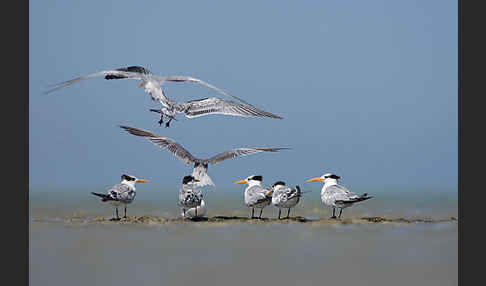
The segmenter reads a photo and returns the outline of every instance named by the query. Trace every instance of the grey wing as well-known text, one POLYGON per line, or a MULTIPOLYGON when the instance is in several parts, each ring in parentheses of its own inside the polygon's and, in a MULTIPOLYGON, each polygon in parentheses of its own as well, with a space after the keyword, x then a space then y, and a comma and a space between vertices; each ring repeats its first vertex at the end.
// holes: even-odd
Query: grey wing
POLYGON ((295 197, 301 197, 301 193, 300 188, 298 189, 296 189, 288 187, 288 188, 285 192, 287 196, 288 201, 289 200, 295 197))
POLYGON ((102 71, 75 78, 71 80, 59 83, 52 86, 46 93, 47 94, 64 87, 66 87, 80 81, 96 77, 104 76, 106 80, 107 79, 135 79, 140 80, 145 79, 152 73, 146 69, 142 67, 136 66, 132 66, 130 67, 125 67, 117 69, 111 70, 102 71))
POLYGON ((228 115, 250 117, 248 116, 263 117, 267 117, 272 118, 283 119, 282 117, 273 114, 256 108, 252 106, 245 105, 228 100, 213 97, 196 100, 194 100, 182 103, 181 106, 187 118, 192 118, 212 114, 219 114, 228 115))
POLYGON ((120 194, 120 200, 128 202, 132 202, 136 195, 136 192, 132 190, 131 190, 124 192, 120 194))
POLYGON ((352 201, 359 197, 358 196, 358 195, 352 192, 351 192, 346 188, 342 186, 338 185, 333 185, 328 188, 327 191, 334 199, 336 201, 340 201, 344 202, 348 201, 352 201))
POLYGON ((253 186, 249 188, 247 192, 248 196, 248 203, 253 204, 262 202, 268 200, 268 199, 265 195, 267 192, 268 191, 260 186, 253 186))
POLYGON ((215 164, 225 160, 228 159, 234 158, 240 156, 245 156, 262 152, 276 152, 283 149, 291 149, 289 148, 236 148, 221 153, 214 156, 209 159, 205 160, 207 161, 214 165, 215 164))
POLYGON ((133 135, 144 137, 151 142, 157 146, 163 149, 167 148, 168 151, 172 153, 182 161, 186 164, 194 163, 199 160, 191 154, 184 148, 179 144, 173 140, 169 138, 160 136, 149 131, 131 127, 125 126, 119 126, 123 129, 133 135))
POLYGON ((240 98, 232 95, 224 91, 223 90, 212 85, 199 79, 187 76, 184 76, 175 75, 171 76, 167 76, 163 77, 159 76, 154 76, 162 85, 164 81, 177 82, 190 82, 197 83, 201 85, 212 89, 226 96, 228 96, 238 100, 247 105, 252 106, 252 105, 240 98))
POLYGON ((126 192, 130 191, 130 188, 127 186, 123 184, 116 184, 108 190, 108 195, 110 195, 111 199, 116 200, 118 200, 117 201, 122 199, 122 195, 125 191, 126 192))

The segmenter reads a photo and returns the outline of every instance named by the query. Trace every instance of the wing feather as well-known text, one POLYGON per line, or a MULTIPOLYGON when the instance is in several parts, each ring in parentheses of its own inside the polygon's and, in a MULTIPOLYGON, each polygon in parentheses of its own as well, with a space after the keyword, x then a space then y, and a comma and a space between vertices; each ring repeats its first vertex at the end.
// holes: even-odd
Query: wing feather
POLYGON ((235 158, 239 156, 245 156, 262 152, 276 152, 280 150, 287 149, 291 149, 289 148, 236 148, 221 153, 214 156, 207 160, 209 162, 214 165, 215 164, 228 159, 235 158))
POLYGON ((52 86, 52 88, 47 91, 46 94, 50 93, 61 88, 66 87, 80 81, 96 77, 104 76, 106 80, 107 79, 134 79, 139 80, 146 79, 151 75, 150 71, 142 67, 136 66, 129 67, 123 67, 118 69, 102 71, 75 78, 71 80, 59 83, 52 86))
POLYGON ((173 140, 169 138, 160 136, 149 131, 127 126, 119 126, 123 129, 132 135, 144 137, 151 142, 157 146, 163 149, 167 148, 168 151, 172 153, 183 162, 188 165, 200 160, 195 158, 192 154, 179 144, 173 140))
POLYGON ((221 89, 214 86, 206 82, 196 78, 188 76, 172 75, 174 76, 167 76, 163 77, 157 76, 156 77, 162 84, 164 81, 179 82, 190 82, 197 83, 201 85, 212 89, 226 96, 234 98, 247 105, 252 106, 251 104, 240 98, 230 94, 226 92, 221 89))
POLYGON ((267 117, 271 118, 282 119, 282 117, 273 114, 256 108, 251 106, 247 106, 242 104, 227 100, 214 97, 206 98, 198 100, 188 101, 181 104, 181 109, 184 114, 189 118, 193 118, 206 115, 213 114, 218 114, 238 116, 249 117, 247 116, 263 117, 267 117))

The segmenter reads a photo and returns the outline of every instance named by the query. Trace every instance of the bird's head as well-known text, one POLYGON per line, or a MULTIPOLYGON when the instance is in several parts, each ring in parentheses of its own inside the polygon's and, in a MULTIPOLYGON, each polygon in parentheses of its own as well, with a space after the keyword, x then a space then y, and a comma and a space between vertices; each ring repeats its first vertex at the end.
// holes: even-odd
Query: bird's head
POLYGON ((122 176, 121 174, 121 182, 122 184, 126 184, 134 187, 135 185, 135 183, 145 183, 149 181, 145 179, 140 179, 135 177, 135 176, 123 174, 122 176))
POLYGON ((195 182, 199 182, 201 180, 197 179, 191 175, 186 175, 188 176, 184 176, 183 181, 182 180, 183 185, 194 184, 195 182))
POLYGON ((308 182, 315 182, 317 181, 326 183, 329 182, 337 182, 338 178, 339 180, 340 178, 341 177, 331 173, 325 173, 320 177, 314 178, 307 181, 308 182))
POLYGON ((285 182, 281 181, 278 181, 273 184, 271 189, 266 193, 266 196, 271 196, 273 193, 276 187, 277 188, 279 186, 285 186, 285 182))
POLYGON ((246 179, 235 182, 234 184, 242 184, 246 183, 250 185, 259 184, 263 183, 262 182, 262 176, 260 175, 253 175, 246 178, 246 179))

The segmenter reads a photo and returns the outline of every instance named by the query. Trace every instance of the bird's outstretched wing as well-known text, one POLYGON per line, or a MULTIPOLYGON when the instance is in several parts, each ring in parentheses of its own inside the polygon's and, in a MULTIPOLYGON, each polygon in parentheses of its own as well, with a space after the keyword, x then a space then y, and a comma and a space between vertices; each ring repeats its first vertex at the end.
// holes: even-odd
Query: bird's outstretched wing
POLYGON ((227 92, 223 91, 223 90, 212 85, 199 79, 187 76, 183 76, 176 75, 172 76, 164 76, 166 77, 158 76, 154 76, 162 85, 164 81, 177 82, 190 82, 197 83, 201 85, 212 89, 226 96, 231 97, 238 100, 243 103, 249 106, 253 106, 241 98, 240 98, 230 94, 227 92))
POLYGON ((52 85, 50 89, 44 93, 48 94, 52 92, 61 88, 66 87, 80 81, 88 79, 97 77, 104 76, 104 78, 108 80, 113 79, 126 79, 147 80, 151 76, 151 72, 143 67, 137 66, 130 66, 128 67, 123 67, 118 69, 102 71, 98 72, 75 78, 71 80, 52 85))
POLYGON ((172 153, 187 165, 194 163, 200 159, 195 158, 192 154, 179 144, 173 140, 169 138, 160 136, 149 131, 144 130, 136 128, 125 126, 119 126, 124 130, 133 135, 144 137, 157 146, 163 149, 167 148, 168 151, 172 153))
MULTIPOLYGON (((102 71, 75 78, 71 80, 59 83, 54 85, 45 93, 48 94, 54 91, 80 81, 91 78, 103 76, 106 80, 117 79, 134 79, 148 81, 155 83, 158 83, 158 87, 153 86, 149 89, 160 89, 160 87, 165 82, 193 82, 212 89, 224 95, 238 100, 247 105, 252 106, 252 105, 240 98, 232 95, 219 88, 197 78, 186 76, 177 75, 163 76, 153 75, 152 72, 145 68, 140 66, 129 66, 111 70, 102 71)), ((152 95, 153 99, 156 95, 152 95)))
POLYGON ((245 156, 262 152, 276 152, 280 150, 287 149, 291 149, 289 148, 236 148, 221 153, 214 156, 206 160, 204 160, 214 165, 222 161, 240 156, 245 156))
POLYGON ((193 118, 206 115, 213 114, 218 114, 238 116, 249 117, 249 116, 274 118, 279 119, 284 119, 279 116, 256 108, 252 106, 242 104, 232 101, 218 98, 214 97, 209 97, 211 98, 206 98, 184 102, 179 105, 183 113, 189 118, 193 118))

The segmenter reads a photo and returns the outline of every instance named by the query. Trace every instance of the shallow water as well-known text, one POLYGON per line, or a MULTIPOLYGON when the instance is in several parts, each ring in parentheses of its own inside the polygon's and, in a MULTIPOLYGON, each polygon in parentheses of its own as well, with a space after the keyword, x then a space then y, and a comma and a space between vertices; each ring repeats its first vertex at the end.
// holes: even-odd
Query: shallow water
MULTIPOLYGON (((30 204, 30 281, 32 285, 129 285, 139 284, 160 285, 237 285, 263 284, 302 285, 330 284, 337 285, 458 285, 457 223, 371 224, 334 224, 324 225, 302 224, 247 224, 212 224, 192 222, 158 225, 134 224, 69 223, 62 219, 73 215, 91 217, 99 216, 112 217, 113 209, 89 197, 71 195, 65 198, 53 193, 48 196, 32 192, 30 204)), ((457 203, 452 196, 432 195, 424 199, 415 197, 378 197, 343 211, 343 217, 348 218, 366 216, 446 218, 457 215, 457 203)), ((179 212, 175 205, 175 199, 164 197, 149 200, 139 196, 128 210, 129 215, 150 215, 175 218, 179 212)), ((224 196, 208 193, 205 199, 208 203, 210 217, 217 215, 247 215, 248 211, 241 203, 239 196, 224 196)), ((327 217, 330 211, 319 204, 317 191, 290 214, 309 217, 327 217)), ((273 217, 278 213, 274 207, 265 210, 264 215, 273 217)))

